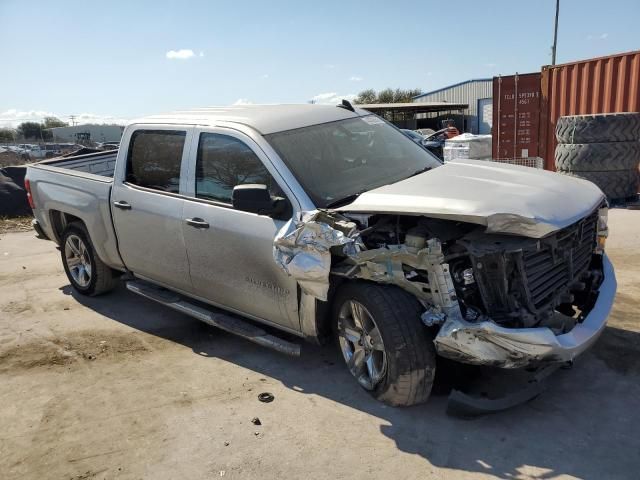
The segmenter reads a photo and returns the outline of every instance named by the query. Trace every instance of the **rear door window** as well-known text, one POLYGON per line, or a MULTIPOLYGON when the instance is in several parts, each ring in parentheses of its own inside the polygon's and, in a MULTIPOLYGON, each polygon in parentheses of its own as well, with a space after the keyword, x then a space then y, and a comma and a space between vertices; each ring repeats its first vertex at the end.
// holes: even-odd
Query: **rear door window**
POLYGON ((133 133, 130 141, 127 159, 126 176, 126 182, 131 184, 164 192, 179 193, 180 174, 181 164, 186 135, 186 131, 152 130, 138 130, 133 133))

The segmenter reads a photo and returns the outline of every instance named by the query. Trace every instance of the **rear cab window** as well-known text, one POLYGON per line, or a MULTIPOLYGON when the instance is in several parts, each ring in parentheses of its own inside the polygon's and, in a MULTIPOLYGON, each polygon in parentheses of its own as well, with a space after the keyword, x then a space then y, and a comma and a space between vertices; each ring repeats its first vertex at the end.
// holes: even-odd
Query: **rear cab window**
POLYGON ((164 192, 179 194, 181 165, 186 136, 186 131, 180 130, 137 130, 132 134, 127 155, 125 181, 130 184, 164 192))

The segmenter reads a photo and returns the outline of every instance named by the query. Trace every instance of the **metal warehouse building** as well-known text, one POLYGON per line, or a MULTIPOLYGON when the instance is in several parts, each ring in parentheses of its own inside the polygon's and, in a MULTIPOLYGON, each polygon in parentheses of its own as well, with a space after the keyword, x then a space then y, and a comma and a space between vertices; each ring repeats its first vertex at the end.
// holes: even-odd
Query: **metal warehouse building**
MULTIPOLYGON (((465 132, 477 134, 490 134, 492 126, 492 89, 493 82, 492 78, 486 78, 484 79, 472 79, 420 95, 413 98, 413 102, 439 102, 458 103, 468 104, 468 108, 462 117, 456 116, 455 118, 458 128, 465 132)), ((431 114, 427 114, 421 118, 430 118, 431 114)))
POLYGON ((86 124, 84 125, 79 125, 63 127, 57 127, 51 128, 53 136, 56 141, 77 142, 82 142, 86 141, 95 142, 119 142, 124 128, 123 126, 115 125, 86 124))

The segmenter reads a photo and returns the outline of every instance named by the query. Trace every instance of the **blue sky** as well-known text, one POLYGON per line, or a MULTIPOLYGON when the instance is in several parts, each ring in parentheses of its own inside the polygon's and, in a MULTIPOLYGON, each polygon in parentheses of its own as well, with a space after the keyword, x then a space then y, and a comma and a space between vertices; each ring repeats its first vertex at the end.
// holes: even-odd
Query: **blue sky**
MULTIPOLYGON (((256 103, 306 102, 315 97, 323 101, 354 94, 366 88, 417 87, 427 91, 471 78, 539 71, 541 65, 550 63, 555 0, 415 1, 390 2, 358 1, 289 2, 285 1, 142 1, 0 0, 0 126, 47 112, 62 116, 86 114, 86 119, 123 119, 181 108, 231 104, 240 100, 256 103)), ((639 0, 620 0, 614 3, 591 0, 561 0, 558 63, 640 48, 637 23, 640 16, 639 0)))

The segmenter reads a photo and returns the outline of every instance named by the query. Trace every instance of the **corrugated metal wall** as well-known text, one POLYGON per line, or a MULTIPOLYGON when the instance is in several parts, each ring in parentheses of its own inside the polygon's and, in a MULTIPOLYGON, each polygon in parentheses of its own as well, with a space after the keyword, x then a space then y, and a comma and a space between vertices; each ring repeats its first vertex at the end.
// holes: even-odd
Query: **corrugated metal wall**
POLYGON ((557 120, 560 116, 596 113, 633 112, 640 112, 640 51, 626 53, 560 65, 543 67, 541 79, 541 107, 539 145, 547 169, 554 170, 554 153, 556 145, 555 130, 557 120))
POLYGON ((423 102, 444 101, 452 103, 465 103, 469 105, 468 109, 465 116, 465 128, 467 132, 474 133, 478 133, 478 100, 484 98, 492 98, 492 79, 480 79, 465 82, 438 90, 414 99, 414 102, 423 102))

